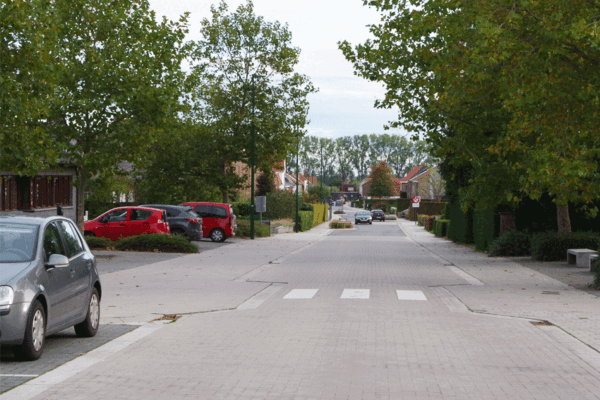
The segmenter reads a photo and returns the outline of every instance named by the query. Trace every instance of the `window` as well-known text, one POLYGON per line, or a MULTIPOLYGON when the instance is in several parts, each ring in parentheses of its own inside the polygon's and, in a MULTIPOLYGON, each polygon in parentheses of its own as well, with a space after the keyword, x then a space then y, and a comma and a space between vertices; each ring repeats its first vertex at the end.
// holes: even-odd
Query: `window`
POLYGON ((79 235, 78 234, 72 224, 66 221, 58 221, 57 224, 65 240, 66 244, 67 256, 71 258, 84 251, 84 248, 79 235))
POLYGON ((216 206, 212 206, 212 213, 214 217, 219 218, 227 218, 228 214, 226 209, 222 207, 216 206))
POLYGON ((44 241, 45 261, 47 262, 52 254, 66 255, 62 240, 59 233, 58 229, 54 223, 48 225, 44 234, 44 241))
POLYGON ((173 218, 176 217, 180 216, 181 212, 180 210, 176 209, 167 209, 167 217, 173 218))
POLYGON ((152 211, 133 209, 131 211, 130 217, 130 221, 144 221, 151 217, 153 213, 152 211))
POLYGON ((211 206, 205 205, 199 205, 195 206, 195 212, 203 218, 208 218, 213 217, 211 206))
POLYGON ((30 261, 34 256, 37 238, 38 227, 33 225, 9 223, 3 222, 0 222, 0 262, 21 262, 30 261))
POLYGON ((105 215, 105 216, 99 221, 103 223, 114 222, 122 222, 126 221, 127 211, 129 210, 125 209, 119 209, 121 210, 116 210, 105 215))

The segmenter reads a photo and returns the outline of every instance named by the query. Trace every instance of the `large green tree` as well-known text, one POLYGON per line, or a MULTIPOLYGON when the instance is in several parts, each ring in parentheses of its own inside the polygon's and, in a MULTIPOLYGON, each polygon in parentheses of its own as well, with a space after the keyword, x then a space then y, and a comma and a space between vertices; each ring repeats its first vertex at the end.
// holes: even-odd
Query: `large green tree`
POLYGON ((457 167, 471 167, 475 173, 465 189, 465 202, 490 205, 518 201, 521 193, 535 198, 549 192, 556 202, 560 233, 570 232, 567 202, 586 203, 600 195, 600 181, 597 176, 599 151, 597 94, 600 80, 596 72, 600 53, 596 24, 599 5, 582 0, 538 2, 501 0, 473 2, 373 0, 364 2, 382 12, 382 23, 371 28, 375 39, 353 48, 347 42, 339 43, 345 55, 354 65, 358 73, 368 79, 383 82, 387 89, 385 97, 376 104, 380 107, 399 106, 401 117, 395 124, 413 132, 425 132, 437 156, 448 160, 457 167))
MULTIPOLYGON (((78 209, 83 210, 84 189, 86 181, 94 176, 116 168, 119 161, 135 162, 154 139, 154 132, 168 124, 179 109, 181 91, 184 75, 179 66, 186 54, 184 40, 187 29, 186 15, 178 23, 164 19, 158 23, 146 0, 124 0, 120 1, 102 0, 81 1, 54 0, 51 5, 58 21, 57 27, 56 60, 58 72, 56 96, 49 111, 48 128, 67 161, 77 167, 78 209)), ((79 213, 79 224, 83 224, 82 217, 83 213, 79 213)))
POLYGON ((32 0, 28 1, 0 1, 0 170, 4 169, 23 174, 35 174, 37 170, 42 169, 57 159, 57 154, 52 145, 53 140, 46 129, 46 123, 49 113, 50 102, 56 89, 55 61, 56 21, 51 0, 32 0))
MULTIPOLYGON (((300 49, 291 45, 292 35, 287 26, 276 22, 268 22, 254 13, 254 6, 250 0, 230 13, 225 2, 211 7, 212 17, 202 21, 201 31, 203 38, 195 43, 192 60, 191 94, 194 106, 191 119, 198 123, 211 126, 220 145, 216 150, 221 177, 233 179, 232 163, 240 161, 251 164, 251 122, 255 123, 255 167, 265 170, 271 168, 274 162, 282 161, 288 153, 293 152, 297 133, 298 116, 308 111, 307 95, 316 91, 308 77, 294 72, 299 59, 300 49)), ((230 187, 222 187, 223 200, 227 201, 230 187)))

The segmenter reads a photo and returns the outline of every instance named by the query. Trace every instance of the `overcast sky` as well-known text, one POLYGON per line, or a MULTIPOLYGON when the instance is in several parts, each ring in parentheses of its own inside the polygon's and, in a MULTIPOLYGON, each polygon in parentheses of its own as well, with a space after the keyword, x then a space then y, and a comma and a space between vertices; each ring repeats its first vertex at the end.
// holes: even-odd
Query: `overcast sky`
MULTIPOLYGON (((277 21, 288 24, 293 36, 293 45, 301 49, 300 62, 297 67, 297 72, 308 75, 320 92, 309 96, 310 104, 308 134, 323 137, 336 137, 361 134, 384 133, 383 127, 388 121, 397 119, 397 110, 378 110, 373 107, 375 99, 383 97, 383 89, 380 84, 369 82, 353 75, 353 67, 345 59, 337 46, 338 41, 347 40, 354 45, 364 42, 370 35, 367 25, 379 22, 379 14, 373 9, 362 5, 364 0, 306 0, 296 1, 274 0, 254 0, 255 13, 262 16, 268 21, 277 21)), ((204 18, 210 18, 210 4, 217 4, 219 0, 149 0, 151 6, 159 18, 163 15, 172 20, 178 19, 180 15, 187 11, 191 13, 189 40, 200 40, 200 21, 204 18)), ((227 0, 228 8, 233 11, 246 0, 227 0)))

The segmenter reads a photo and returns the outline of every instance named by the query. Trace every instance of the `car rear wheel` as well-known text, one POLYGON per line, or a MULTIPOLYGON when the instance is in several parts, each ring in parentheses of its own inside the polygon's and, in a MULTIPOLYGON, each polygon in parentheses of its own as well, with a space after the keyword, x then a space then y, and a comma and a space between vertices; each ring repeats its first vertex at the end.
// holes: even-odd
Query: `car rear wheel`
POLYGON ((24 339, 23 343, 19 346, 14 348, 14 353, 17 358, 24 360, 31 361, 36 360, 42 356, 45 344, 45 332, 46 324, 45 311, 39 300, 35 300, 32 304, 29 312, 27 322, 24 339))
POLYGON ((210 234, 210 237, 213 242, 223 242, 226 238, 225 234, 223 230, 218 228, 213 230, 212 230, 210 234))
POLYGON ((75 330, 76 334, 80 337, 91 337, 95 336, 97 332, 99 327, 100 313, 100 298, 97 289, 93 287, 92 293, 88 307, 87 315, 85 320, 79 324, 75 325, 75 330))

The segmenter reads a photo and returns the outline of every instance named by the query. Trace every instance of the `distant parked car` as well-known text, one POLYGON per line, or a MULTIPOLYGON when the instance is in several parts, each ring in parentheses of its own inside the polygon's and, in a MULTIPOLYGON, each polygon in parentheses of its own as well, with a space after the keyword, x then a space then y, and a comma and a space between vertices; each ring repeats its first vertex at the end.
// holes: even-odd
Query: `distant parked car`
POLYGON ((355 218, 355 225, 357 225, 360 223, 365 223, 372 224, 372 217, 370 212, 366 210, 361 210, 356 213, 355 218))
POLYGON ((84 222, 84 235, 89 236, 105 237, 114 240, 126 237, 150 233, 155 233, 170 234, 169 225, 167 221, 166 211, 160 209, 145 207, 120 207, 111 210, 90 221, 84 222))
POLYGON ((202 219, 202 225, 203 237, 208 237, 214 242, 223 242, 229 237, 233 237, 237 228, 236 217, 230 204, 206 202, 188 202, 181 204, 184 206, 191 206, 194 210, 202 219))
POLYGON ((382 210, 378 209, 374 210, 372 210, 371 214, 373 221, 376 220, 385 221, 385 214, 382 210))
POLYGON ((160 205, 162 204, 151 204, 149 205, 142 205, 139 207, 148 207, 165 210, 168 224, 172 235, 183 236, 190 240, 202 240, 202 218, 197 215, 190 206, 160 205))
POLYGON ((90 337, 96 334, 99 328, 101 288, 100 280, 96 265, 96 260, 76 226, 69 219, 62 217, 36 218, 13 217, 0 217, 0 347, 11 346, 18 359, 31 360, 38 359, 43 354, 46 337, 73 326, 77 335, 83 337, 90 337))
POLYGON ((403 218, 405 218, 409 211, 409 209, 407 209, 402 211, 401 210, 400 216, 403 218))

